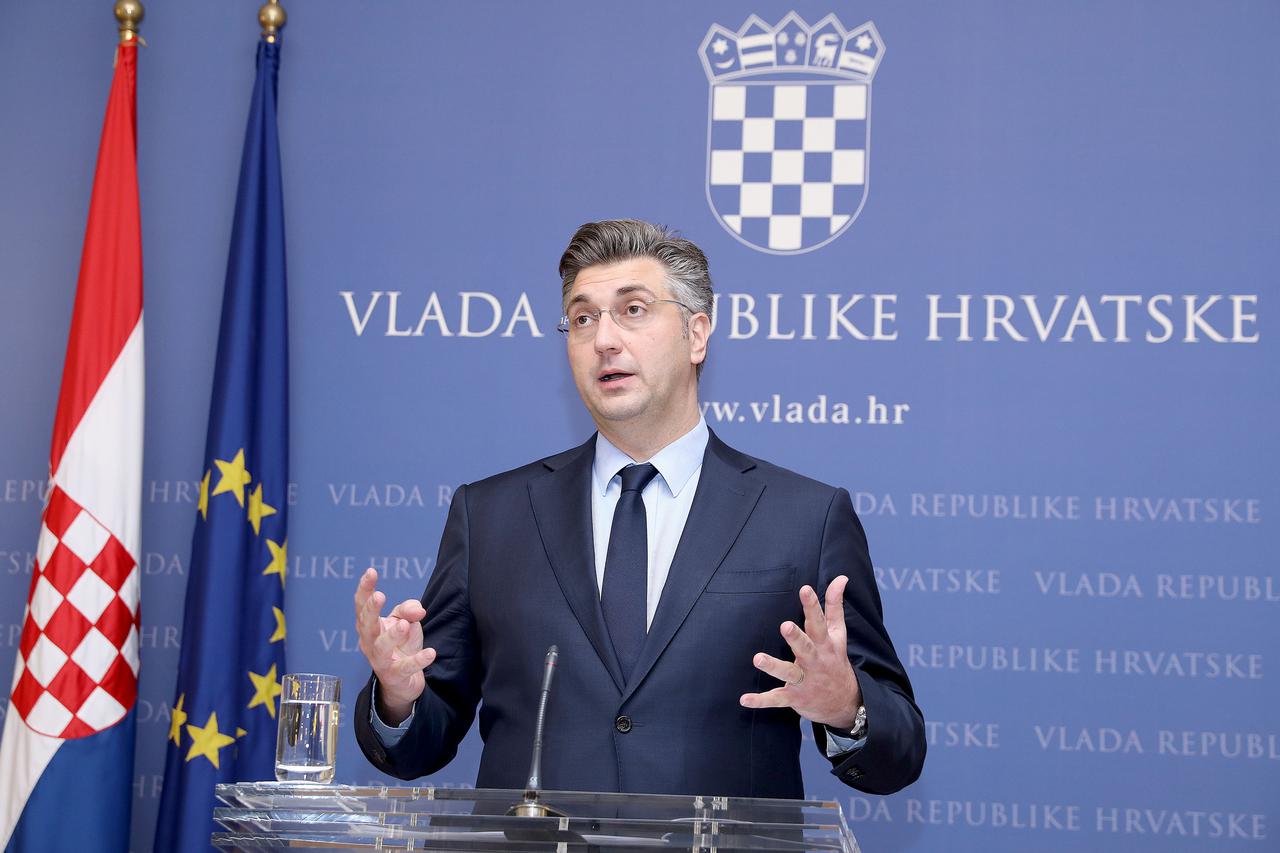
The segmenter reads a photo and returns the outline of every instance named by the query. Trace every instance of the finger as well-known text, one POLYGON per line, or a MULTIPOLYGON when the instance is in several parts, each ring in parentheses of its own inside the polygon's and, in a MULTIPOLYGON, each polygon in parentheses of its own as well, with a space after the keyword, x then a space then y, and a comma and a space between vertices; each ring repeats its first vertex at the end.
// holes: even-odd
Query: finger
POLYGON ((407 599, 399 604, 391 611, 390 616, 402 619, 408 622, 417 622, 426 616, 426 612, 420 601, 416 599, 407 599))
POLYGON ((844 609, 843 596, 848 583, 848 576, 842 575, 834 579, 828 586, 826 591, 825 614, 831 633, 841 646, 845 644, 847 636, 844 620, 844 609))
POLYGON ((384 633, 391 638, 391 641, 398 647, 408 638, 411 632, 411 623, 397 617, 387 617, 384 621, 384 633))
POLYGON ((363 638, 375 657, 384 666, 399 656, 416 653, 421 647, 420 640, 416 645, 413 641, 412 624, 398 618, 389 617, 380 619, 381 627, 379 633, 375 636, 363 638))
POLYGON ((827 636, 827 626, 826 619, 823 613, 819 597, 812 587, 805 585, 800 589, 800 596, 804 611, 805 619, 805 632, 813 642, 818 643, 826 642, 827 636))
POLYGON ((398 673, 403 676, 411 676, 427 667, 434 659, 434 649, 431 655, 424 655, 428 650, 425 649, 413 655, 403 657, 396 661, 395 668, 398 673))
POLYGON ((355 594, 355 603, 357 619, 359 619, 362 611, 368 599, 375 590, 378 577, 375 569, 370 568, 360 577, 355 594))
POLYGON ((386 598, 383 592, 376 590, 369 595, 362 610, 359 624, 362 629, 362 633, 367 636, 376 637, 382 630, 381 612, 386 602, 386 598))
POLYGON ((385 602, 385 595, 379 591, 373 591, 365 600, 362 607, 358 610, 356 623, 358 632, 362 637, 371 640, 379 636, 382 630, 382 625, 380 615, 382 606, 385 602))
POLYGON ((812 639, 793 622, 784 622, 780 629, 780 633, 788 644, 796 658, 802 664, 813 660, 817 652, 817 648, 812 639))
POLYGON ((399 624, 401 633, 396 634, 399 640, 398 647, 406 653, 415 653, 423 648, 423 641, 424 637, 420 621, 401 620, 399 624))
POLYGON ((375 642, 382 650, 404 654, 413 654, 421 649, 421 633, 417 635, 419 642, 415 644, 413 627, 418 623, 413 623, 394 617, 387 617, 383 622, 383 629, 382 633, 375 642))
POLYGON ((412 655, 398 656, 381 669, 379 677, 387 682, 392 682, 404 680, 411 680, 434 662, 436 658, 435 649, 425 648, 412 655))
POLYGON ((382 681, 389 686, 394 686, 401 678, 396 666, 397 659, 393 653, 380 648, 372 648, 365 654, 373 672, 382 681))
POLYGON ((767 674, 789 684, 794 684, 802 679, 800 666, 794 662, 786 661, 779 659, 764 653, 757 653, 753 659, 753 665, 767 674))
POLYGON ((743 694, 740 698, 740 705, 749 708, 763 708, 790 707, 790 697, 784 692, 786 688, 777 688, 766 692, 743 694))

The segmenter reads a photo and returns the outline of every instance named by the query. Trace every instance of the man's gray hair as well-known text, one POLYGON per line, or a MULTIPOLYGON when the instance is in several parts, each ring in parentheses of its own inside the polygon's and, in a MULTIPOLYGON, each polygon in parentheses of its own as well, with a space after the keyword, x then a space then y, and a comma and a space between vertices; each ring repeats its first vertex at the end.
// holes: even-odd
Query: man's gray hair
MULTIPOLYGON (((666 282, 673 298, 689 307, 693 313, 703 313, 712 318, 714 309, 713 290, 706 257, 696 244, 666 226, 632 219, 588 222, 577 229, 559 262, 559 271, 562 281, 562 303, 566 311, 572 288, 579 273, 589 267, 620 262, 643 257, 652 258, 662 264, 666 273, 666 282)), ((684 326, 687 333, 689 316, 684 316, 684 326)), ((696 370, 700 376, 704 364, 699 364, 696 370)))

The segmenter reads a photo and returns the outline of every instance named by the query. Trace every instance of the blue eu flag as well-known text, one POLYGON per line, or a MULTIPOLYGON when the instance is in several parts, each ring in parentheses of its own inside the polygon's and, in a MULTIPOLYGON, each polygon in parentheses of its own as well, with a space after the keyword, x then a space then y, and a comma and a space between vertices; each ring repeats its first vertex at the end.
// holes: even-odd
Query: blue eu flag
POLYGON ((276 112, 279 43, 263 41, 258 45, 256 81, 247 125, 228 262, 206 446, 186 596, 182 644, 155 845, 161 851, 209 850, 215 783, 272 779, 280 681, 285 671, 285 615, 288 400, 286 268, 280 162, 276 112))

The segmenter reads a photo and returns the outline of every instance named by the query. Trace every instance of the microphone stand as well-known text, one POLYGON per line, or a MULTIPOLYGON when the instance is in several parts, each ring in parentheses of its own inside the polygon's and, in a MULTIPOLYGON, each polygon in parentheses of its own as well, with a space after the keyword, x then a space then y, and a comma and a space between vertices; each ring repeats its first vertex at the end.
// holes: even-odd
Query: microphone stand
POLYGON ((523 799, 508 810, 507 815, 526 817, 566 817, 565 814, 540 802, 539 798, 541 785, 541 759, 546 708, 552 680, 558 660, 558 646, 552 645, 546 653, 544 675, 536 721, 534 746, 529 774, 523 799))

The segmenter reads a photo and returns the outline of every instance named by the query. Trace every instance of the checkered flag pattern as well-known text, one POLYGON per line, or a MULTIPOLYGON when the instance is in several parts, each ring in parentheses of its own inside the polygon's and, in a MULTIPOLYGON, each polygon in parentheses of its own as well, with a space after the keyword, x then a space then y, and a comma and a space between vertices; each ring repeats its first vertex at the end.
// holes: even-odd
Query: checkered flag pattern
POLYGON ((137 696, 139 578, 137 565, 120 541, 55 485, 44 513, 15 674, 12 704, 26 724, 42 734, 65 739, 83 737, 108 728, 122 718, 137 696))
POLYGON ((775 251, 798 251, 824 243, 846 226, 859 209, 865 191, 868 86, 864 83, 823 81, 790 84, 770 83, 717 84, 712 87, 709 177, 710 202, 727 226, 748 243, 775 251))

